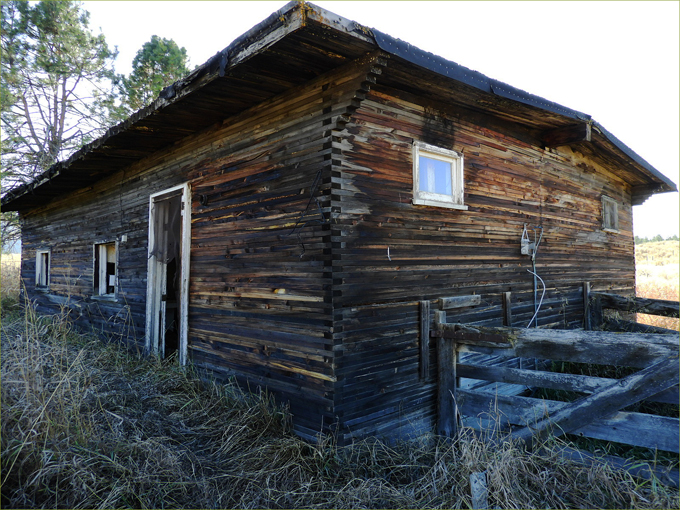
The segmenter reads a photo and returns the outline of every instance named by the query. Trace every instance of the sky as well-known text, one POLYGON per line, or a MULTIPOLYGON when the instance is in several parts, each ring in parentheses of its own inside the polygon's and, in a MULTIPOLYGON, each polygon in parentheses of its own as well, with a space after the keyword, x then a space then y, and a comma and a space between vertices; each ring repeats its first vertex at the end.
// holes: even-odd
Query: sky
MULTIPOLYGON (((509 1, 356 1, 316 1, 316 5, 366 26, 376 29, 493 78, 578 111, 588 114, 674 182, 679 183, 680 99, 680 2, 672 1, 544 1, 515 2, 509 1)), ((135 53, 154 35, 174 39, 177 44, 186 48, 192 68, 201 64, 230 44, 234 39, 285 5, 285 1, 83 1, 83 7, 90 12, 90 28, 103 31, 109 45, 119 48, 116 72, 129 74, 135 53)), ((634 234, 641 237, 678 235, 680 211, 678 192, 652 196, 643 205, 634 207, 634 234)))

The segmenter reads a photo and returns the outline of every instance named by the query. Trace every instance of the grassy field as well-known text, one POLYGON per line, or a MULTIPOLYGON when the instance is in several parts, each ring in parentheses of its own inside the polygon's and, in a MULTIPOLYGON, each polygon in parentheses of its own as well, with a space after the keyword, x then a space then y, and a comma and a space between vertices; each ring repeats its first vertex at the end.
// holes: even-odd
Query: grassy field
POLYGON ((470 475, 474 472, 486 472, 490 508, 679 508, 678 491, 654 482, 642 481, 599 462, 587 467, 559 457, 560 442, 546 441, 540 454, 527 452, 512 443, 495 444, 471 437, 451 442, 430 435, 391 446, 371 439, 340 449, 328 437, 310 445, 290 433, 290 415, 266 394, 248 395, 232 385, 203 383, 190 371, 182 371, 173 360, 142 358, 93 337, 76 333, 62 316, 38 317, 29 310, 25 318, 5 312, 2 324, 2 470, 2 507, 13 508, 471 508, 470 475))
POLYGON ((19 292, 19 276, 20 254, 0 254, 0 297, 4 299, 8 297, 11 298, 18 296, 19 292))
MULTIPOLYGON (((22 312, 16 305, 19 272, 12 268, 9 257, 2 256, 1 450, 2 508, 471 508, 470 475, 474 472, 486 472, 490 508, 680 508, 679 492, 655 482, 643 481, 599 462, 587 467, 564 459, 558 453, 564 443, 549 439, 540 454, 527 452, 513 444, 495 444, 471 437, 451 442, 432 436, 392 445, 369 439, 341 449, 329 437, 310 445, 290 433, 290 414, 266 394, 248 395, 235 386, 201 381, 193 372, 180 370, 175 361, 141 357, 94 337, 76 332, 62 314, 40 318, 29 308, 22 312)), ((677 298, 677 249, 674 282, 671 266, 661 255, 638 251, 638 258, 652 256, 659 265, 644 264, 644 279, 674 283, 677 298)))

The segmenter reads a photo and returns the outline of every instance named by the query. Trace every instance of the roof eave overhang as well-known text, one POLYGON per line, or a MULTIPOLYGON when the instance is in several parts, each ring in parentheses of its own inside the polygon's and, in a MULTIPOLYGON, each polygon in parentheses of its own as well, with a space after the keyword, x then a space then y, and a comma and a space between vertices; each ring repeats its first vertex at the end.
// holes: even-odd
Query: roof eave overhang
MULTIPOLYGON (((3 211, 15 211, 45 204, 44 199, 53 195, 49 190, 43 191, 43 187, 49 185, 61 176, 73 170, 74 165, 111 144, 116 138, 125 133, 143 133, 150 129, 145 124, 147 120, 215 80, 224 76, 227 70, 244 62, 254 55, 299 29, 305 24, 307 10, 299 8, 302 3, 293 0, 232 42, 229 46, 215 55, 184 78, 163 89, 156 100, 132 115, 124 121, 108 129, 102 136, 90 143, 85 145, 65 160, 56 163, 31 181, 8 192, 3 196, 1 202, 3 211)), ((140 151, 137 155, 130 158, 130 162, 142 159, 159 149, 154 148, 147 151, 140 151)), ((83 187, 95 182, 98 178, 90 179, 83 175, 79 180, 83 187)))
MULTIPOLYGON (((120 124, 111 128, 99 139, 85 146, 66 160, 54 165, 32 182, 8 192, 2 199, 2 210, 23 210, 45 204, 45 197, 54 196, 63 186, 56 185, 61 176, 71 173, 78 173, 78 184, 84 187, 103 177, 95 173, 83 172, 84 162, 107 156, 106 150, 110 153, 128 151, 127 157, 120 157, 121 168, 152 154, 160 149, 152 144, 135 151, 129 150, 125 142, 132 137, 142 137, 172 111, 174 106, 248 61, 312 22, 327 31, 350 37, 354 40, 381 50, 411 65, 426 69, 440 76, 476 89, 499 101, 511 101, 530 111, 545 111, 553 125, 545 125, 546 132, 554 133, 556 121, 559 129, 573 130, 580 136, 581 131, 588 131, 588 138, 576 138, 572 143, 589 143, 591 126, 604 143, 598 145, 597 150, 611 151, 617 160, 625 161, 628 169, 636 174, 636 183, 633 189, 633 204, 641 203, 652 194, 678 190, 675 184, 588 115, 565 107, 511 86, 394 38, 377 30, 372 30, 308 3, 292 1, 244 34, 185 78, 164 89, 158 99, 120 124)), ((187 134, 180 129, 165 142, 177 141, 187 134)), ((168 131, 173 128, 167 122, 160 127, 168 131)))
POLYGON ((644 174, 648 177, 647 183, 633 186, 632 193, 632 201, 633 205, 641 205, 646 199, 655 194, 673 192, 678 192, 677 185, 669 178, 654 167, 600 124, 593 121, 593 126, 599 134, 603 137, 627 158, 630 162, 636 166, 639 173, 644 174))

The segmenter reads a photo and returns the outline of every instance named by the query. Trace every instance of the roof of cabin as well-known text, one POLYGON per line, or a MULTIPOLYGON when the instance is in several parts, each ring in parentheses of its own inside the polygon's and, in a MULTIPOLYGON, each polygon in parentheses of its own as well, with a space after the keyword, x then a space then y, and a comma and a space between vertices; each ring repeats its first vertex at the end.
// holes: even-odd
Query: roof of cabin
POLYGON ((379 50, 390 56, 388 71, 381 76, 380 83, 496 117, 500 120, 520 124, 537 143, 555 147, 568 138, 575 149, 616 170, 633 188, 633 204, 639 204, 654 193, 677 191, 675 184, 589 116, 520 90, 380 32, 334 14, 310 3, 292 1, 244 34, 187 76, 164 89, 156 100, 75 153, 66 160, 55 164, 31 182, 9 191, 2 199, 2 210, 30 210, 70 191, 87 186, 190 135, 372 51, 379 50))

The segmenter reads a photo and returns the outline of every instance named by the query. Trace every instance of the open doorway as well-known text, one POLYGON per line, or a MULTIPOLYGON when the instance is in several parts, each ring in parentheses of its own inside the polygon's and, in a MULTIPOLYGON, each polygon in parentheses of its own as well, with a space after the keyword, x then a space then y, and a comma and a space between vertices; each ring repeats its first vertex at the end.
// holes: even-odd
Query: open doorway
POLYGON ((187 356, 187 325, 190 239, 190 209, 189 186, 185 184, 150 196, 149 216, 149 249, 147 279, 146 334, 146 350, 164 358, 177 353, 180 364, 185 364, 187 356))

